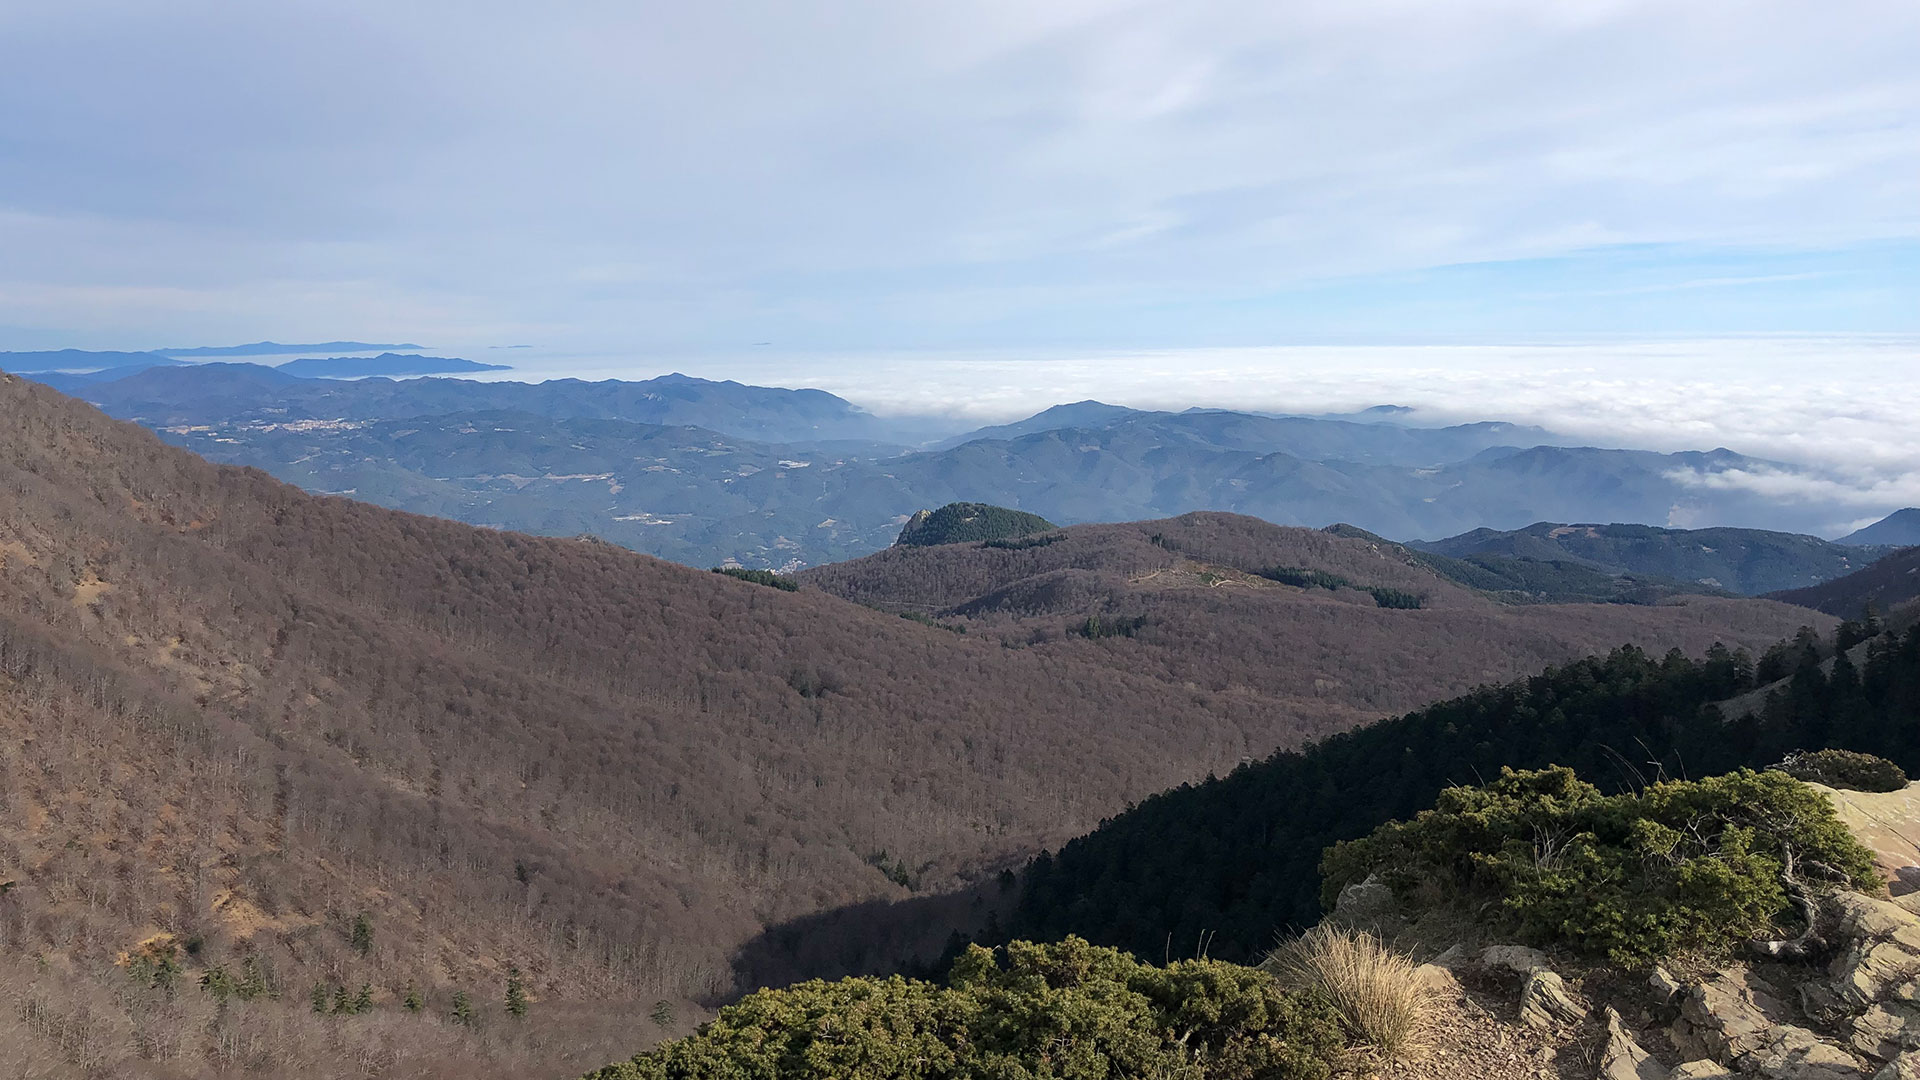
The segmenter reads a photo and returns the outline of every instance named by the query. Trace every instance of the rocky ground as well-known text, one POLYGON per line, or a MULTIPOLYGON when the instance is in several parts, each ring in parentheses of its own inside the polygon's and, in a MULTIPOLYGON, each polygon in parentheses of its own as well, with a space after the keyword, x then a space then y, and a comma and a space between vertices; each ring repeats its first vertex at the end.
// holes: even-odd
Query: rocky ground
MULTIPOLYGON (((1683 1080, 1743 1076, 1769 1080, 1920 1080, 1920 893, 1913 890, 1920 877, 1920 834, 1920 783, 1885 797, 1832 792, 1846 822, 1874 849, 1891 888, 1885 896, 1838 892, 1821 903, 1816 954, 1808 961, 1739 963, 1678 975, 1657 968, 1647 978, 1561 965, 1536 950, 1510 945, 1454 946, 1420 970, 1437 992, 1428 1049, 1414 1060, 1362 1062, 1354 1075, 1411 1080, 1589 1080, 1683 1080)), ((1370 923, 1364 887, 1336 910, 1370 923)), ((1418 938, 1435 940, 1429 927, 1418 938)))

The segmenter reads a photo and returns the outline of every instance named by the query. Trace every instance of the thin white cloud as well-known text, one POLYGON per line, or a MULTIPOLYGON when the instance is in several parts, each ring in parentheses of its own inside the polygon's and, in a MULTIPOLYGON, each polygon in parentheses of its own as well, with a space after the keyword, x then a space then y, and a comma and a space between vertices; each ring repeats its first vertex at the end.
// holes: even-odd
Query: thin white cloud
MULTIPOLYGON (((1012 337, 1057 318, 1098 339, 1104 309, 1174 297, 1238 297, 1325 277, 1564 253, 1600 243, 1825 247, 1920 234, 1920 71, 1910 61, 1920 10, 1905 0, 1560 3, 1373 0, 919 4, 503 4, 78 0, 0 9, 0 210, 36 226, 0 226, 0 280, 16 285, 191 287, 165 329, 215 341, 328 323, 335 333, 403 332, 408 303, 588 344, 723 343, 784 333, 820 344, 939 344, 974 326, 1005 322, 1012 337), (250 299, 262 287, 314 299, 298 311, 204 301, 206 291, 250 299), (650 268, 634 279, 579 279, 610 265, 650 268), (368 306, 361 285, 390 299, 368 306)), ((138 344, 136 323, 78 292, 0 307, 0 323, 96 335, 96 344, 138 344)))

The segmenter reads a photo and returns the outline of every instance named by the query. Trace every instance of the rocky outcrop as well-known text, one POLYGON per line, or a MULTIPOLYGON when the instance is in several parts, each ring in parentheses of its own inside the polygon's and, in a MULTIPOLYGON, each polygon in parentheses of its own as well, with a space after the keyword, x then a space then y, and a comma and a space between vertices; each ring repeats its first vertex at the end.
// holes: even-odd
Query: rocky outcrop
POLYGON ((1839 818, 1858 839, 1874 853, 1876 864, 1896 894, 1919 894, 1909 878, 1920 881, 1920 873, 1914 873, 1915 864, 1920 864, 1920 781, 1898 791, 1878 793, 1830 788, 1819 784, 1808 785, 1829 798, 1839 818))
POLYGON ((1395 899, 1389 886, 1380 880, 1377 874, 1370 874, 1364 880, 1348 884, 1341 889, 1331 916, 1334 920, 1350 925, 1367 922, 1394 911, 1395 899))
MULTIPOLYGON (((1822 1039, 1818 1033, 1798 1023, 1803 1017, 1767 986, 1740 970, 1721 972, 1690 987, 1681 999, 1680 1016, 1670 1029, 1674 1046, 1686 1057, 1708 1061, 1720 1067, 1775 1080, 1866 1080, 1869 1074, 1853 1052, 1822 1039)), ((1702 1069, 1685 1075, 1709 1076, 1718 1074, 1702 1069)))
POLYGON ((1687 1058, 1705 1058, 1729 1065, 1768 1044, 1768 1032, 1790 1024, 1800 1016, 1768 989, 1754 984, 1743 970, 1723 972, 1691 986, 1681 998, 1680 1013, 1670 1032, 1675 1045, 1687 1058))
POLYGON ((1537 950, 1517 945, 1488 946, 1481 954, 1481 963, 1489 968, 1509 971, 1523 978, 1519 1009, 1521 1019, 1530 1026, 1546 1028, 1559 1024, 1574 1025, 1585 1020, 1590 1010, 1567 989, 1563 979, 1552 970, 1545 954, 1537 950))
POLYGON ((1766 1033, 1761 1046, 1749 1052, 1737 1062, 1738 1070, 1774 1080, 1867 1080, 1868 1073, 1853 1055, 1820 1039, 1817 1034, 1805 1028, 1792 1025, 1783 1025, 1766 1033))
POLYGON ((1873 1080, 1920 1080, 1920 1055, 1910 1054, 1900 1054, 1887 1064, 1882 1070, 1875 1074, 1873 1080))
POLYGON ((1920 1050, 1920 917, 1898 904, 1854 893, 1838 893, 1827 900, 1826 911, 1836 924, 1836 938, 1845 944, 1830 965, 1827 989, 1840 1005, 1853 1011, 1851 1045, 1858 1051, 1883 1060, 1895 1059, 1905 1051, 1920 1050))
POLYGON ((1607 1042, 1603 1050, 1598 1080, 1670 1080, 1671 1072, 1641 1046, 1626 1030, 1617 1011, 1610 1007, 1606 1009, 1607 1042))

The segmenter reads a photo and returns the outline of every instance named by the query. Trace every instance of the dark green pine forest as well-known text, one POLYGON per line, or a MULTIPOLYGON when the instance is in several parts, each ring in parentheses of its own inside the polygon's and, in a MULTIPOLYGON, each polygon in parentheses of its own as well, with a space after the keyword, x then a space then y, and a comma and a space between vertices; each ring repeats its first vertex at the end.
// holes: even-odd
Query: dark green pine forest
POLYGON ((1658 658, 1630 646, 1476 692, 1237 768, 1229 775, 1155 795, 1027 867, 1016 912, 1003 928, 1006 937, 1048 940, 1075 934, 1153 959, 1191 955, 1203 936, 1217 959, 1252 962, 1273 945, 1276 932, 1306 928, 1321 916, 1319 862, 1324 849, 1431 806, 1443 787, 1495 779, 1503 767, 1569 766, 1607 791, 1629 790, 1661 778, 1695 778, 1777 763, 1792 751, 1830 746, 1882 755, 1912 772, 1920 768, 1920 626, 1890 633, 1870 614, 1841 625, 1828 641, 1809 628, 1758 657, 1717 646, 1698 660, 1675 651, 1658 658))

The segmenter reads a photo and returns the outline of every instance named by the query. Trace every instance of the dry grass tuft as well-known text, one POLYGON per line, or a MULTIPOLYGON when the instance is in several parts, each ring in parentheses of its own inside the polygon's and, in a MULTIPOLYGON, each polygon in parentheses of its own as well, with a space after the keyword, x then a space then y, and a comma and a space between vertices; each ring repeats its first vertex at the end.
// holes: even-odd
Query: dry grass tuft
POLYGON ((1435 995, 1418 975, 1417 966, 1409 957, 1390 948, 1374 935, 1322 923, 1274 951, 1261 966, 1290 985, 1320 990, 1331 998, 1344 1021, 1361 1040, 1387 1057, 1407 1057, 1419 1050, 1428 1034, 1428 1021, 1435 995))

